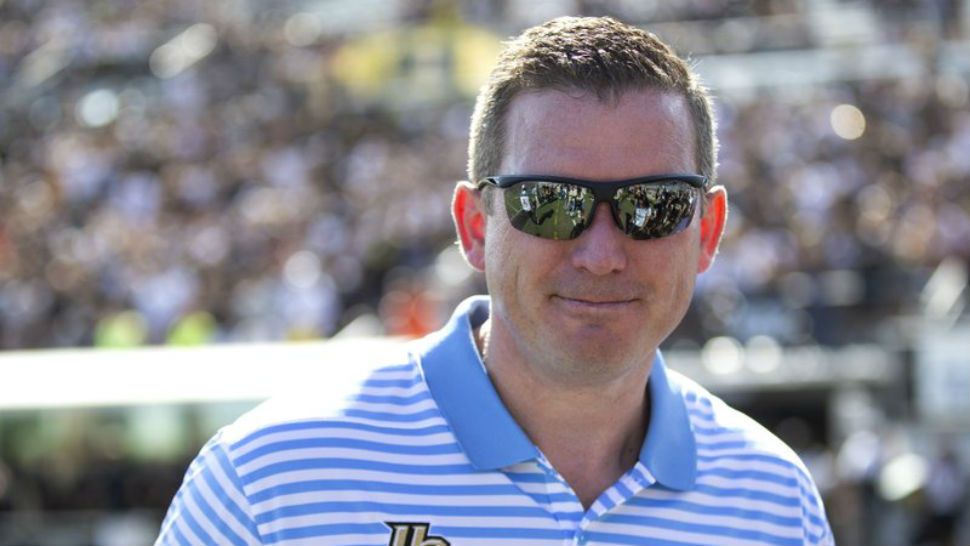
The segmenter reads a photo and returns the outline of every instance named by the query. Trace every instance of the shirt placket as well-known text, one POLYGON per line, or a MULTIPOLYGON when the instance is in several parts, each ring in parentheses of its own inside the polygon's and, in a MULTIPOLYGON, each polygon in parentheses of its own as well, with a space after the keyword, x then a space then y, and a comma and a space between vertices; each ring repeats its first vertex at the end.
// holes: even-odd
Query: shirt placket
POLYGON ((564 546, 574 543, 573 538, 577 532, 579 521, 575 516, 571 517, 570 514, 583 514, 583 509, 581 503, 571 487, 560 474, 548 461, 544 456, 540 455, 535 464, 545 477, 545 490, 548 501, 546 509, 555 518, 564 537, 564 546))
POLYGON ((649 487, 656 483, 656 479, 653 475, 639 460, 633 468, 628 471, 612 486, 602 493, 586 512, 573 534, 572 540, 565 543, 576 546, 585 546, 590 544, 590 531, 613 510, 637 495, 644 489, 649 487))

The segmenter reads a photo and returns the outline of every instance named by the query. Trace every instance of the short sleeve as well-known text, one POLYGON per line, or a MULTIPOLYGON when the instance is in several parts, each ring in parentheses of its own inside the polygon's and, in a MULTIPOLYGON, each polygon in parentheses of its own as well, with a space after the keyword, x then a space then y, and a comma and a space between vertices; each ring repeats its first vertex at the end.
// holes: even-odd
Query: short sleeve
POLYGON ((254 546, 262 544, 248 499, 226 449, 221 440, 221 433, 217 433, 202 449, 187 471, 182 484, 175 496, 163 521, 155 546, 209 546, 213 545, 254 546))
POLYGON ((812 480, 808 477, 807 470, 803 469, 804 475, 799 471, 799 484, 802 495, 802 510, 803 530, 805 538, 804 542, 805 546, 836 546, 819 491, 812 480))

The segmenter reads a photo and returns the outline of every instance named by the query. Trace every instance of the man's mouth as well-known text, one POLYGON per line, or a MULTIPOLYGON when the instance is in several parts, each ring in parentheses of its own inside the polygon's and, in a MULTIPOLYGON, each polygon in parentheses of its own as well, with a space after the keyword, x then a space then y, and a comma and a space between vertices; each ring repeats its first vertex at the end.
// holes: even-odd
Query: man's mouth
POLYGON ((554 295, 553 298, 558 300, 564 304, 578 307, 601 308, 620 307, 634 303, 636 299, 621 296, 609 297, 605 297, 597 296, 593 297, 587 296, 576 296, 554 295))

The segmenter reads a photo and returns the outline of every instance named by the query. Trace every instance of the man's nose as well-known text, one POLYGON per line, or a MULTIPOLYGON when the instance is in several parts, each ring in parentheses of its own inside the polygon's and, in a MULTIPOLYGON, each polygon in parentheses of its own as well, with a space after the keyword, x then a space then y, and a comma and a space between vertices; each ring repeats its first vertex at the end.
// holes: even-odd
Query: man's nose
POLYGON ((620 230, 613 218, 609 206, 603 202, 597 205, 592 223, 575 241, 571 257, 573 266, 580 269, 584 269, 595 275, 606 275, 623 270, 627 264, 626 244, 628 240, 627 236, 620 230))

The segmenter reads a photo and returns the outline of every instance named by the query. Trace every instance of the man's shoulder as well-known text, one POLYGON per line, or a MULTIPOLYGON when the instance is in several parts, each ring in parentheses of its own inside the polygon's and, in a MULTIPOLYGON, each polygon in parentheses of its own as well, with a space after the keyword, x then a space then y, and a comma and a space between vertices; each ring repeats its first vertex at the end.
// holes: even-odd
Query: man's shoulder
POLYGON ((215 439, 230 453, 238 453, 256 445, 288 439, 310 440, 363 432, 378 432, 419 426, 437 416, 436 409, 416 364, 405 357, 398 362, 373 364, 346 364, 347 368, 309 379, 300 388, 276 395, 262 403, 219 431, 215 439))
POLYGON ((759 461, 772 465, 780 471, 790 471, 801 480, 810 480, 808 472, 798 455, 786 444, 762 425, 692 380, 673 371, 672 378, 680 387, 694 432, 699 455, 710 464, 716 464, 720 458, 727 461, 746 460, 752 463, 759 461))
POLYGON ((738 506, 742 504, 755 511, 766 510, 775 516, 785 514, 800 521, 807 544, 832 544, 831 533, 826 518, 821 496, 807 468, 795 452, 766 428, 696 383, 679 374, 672 374, 682 393, 696 440, 699 490, 709 495, 720 496, 738 506))

